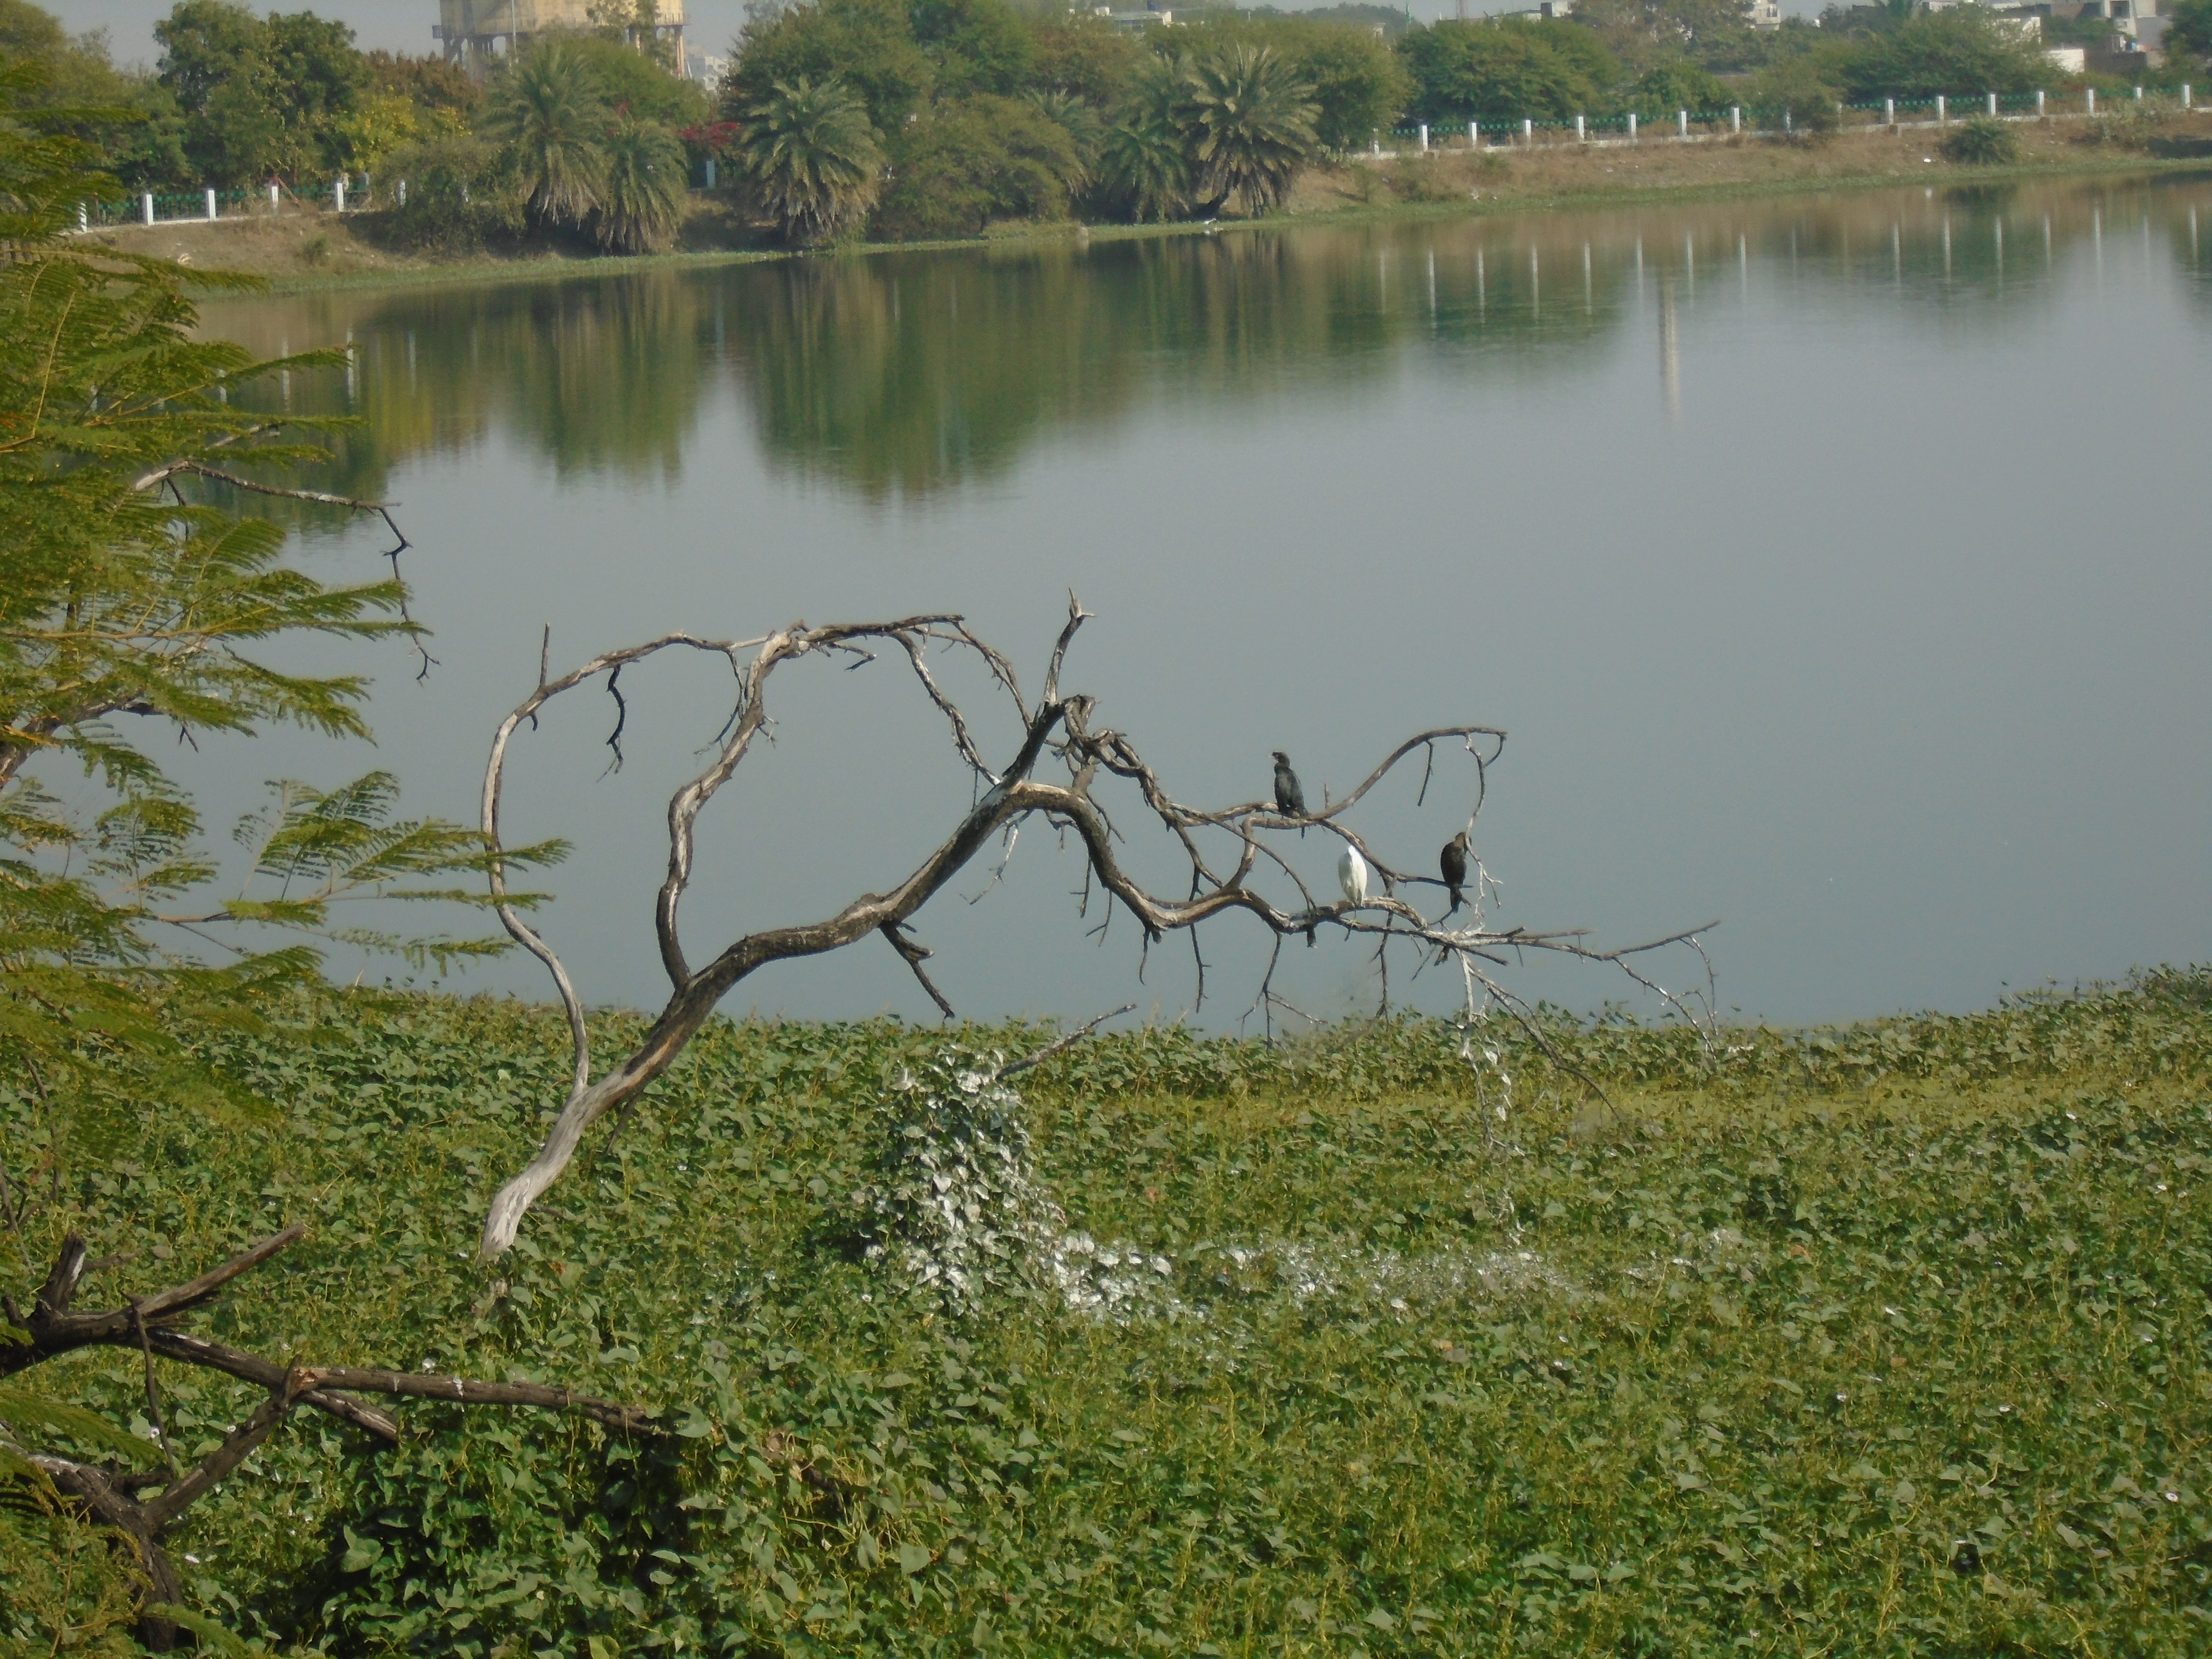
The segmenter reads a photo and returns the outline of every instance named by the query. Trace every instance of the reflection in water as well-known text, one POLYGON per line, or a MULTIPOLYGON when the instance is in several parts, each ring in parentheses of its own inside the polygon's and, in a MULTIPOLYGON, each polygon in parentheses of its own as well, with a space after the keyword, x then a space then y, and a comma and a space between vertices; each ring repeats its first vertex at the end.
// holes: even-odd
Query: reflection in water
MULTIPOLYGON (((1718 914, 1717 957, 1730 1000, 1785 1019, 1985 1003, 1999 985, 2202 957, 2212 770, 2180 758, 2212 752, 2200 488, 2212 296, 2201 262, 2212 176, 2149 182, 1885 193, 741 264, 210 306, 209 324, 263 350, 348 343, 350 366, 252 387, 268 404, 362 417, 345 440, 345 488, 400 501, 441 668, 419 684, 364 647, 343 665, 375 676, 379 751, 428 811, 469 812, 487 733, 536 675, 550 629, 553 661, 678 627, 742 637, 783 620, 957 608, 1017 650, 1056 632, 1071 588, 1103 619, 1083 646, 1083 683, 1196 799, 1243 799, 1269 748, 1296 751, 1321 788, 1365 770, 1379 737, 1457 717, 1512 728, 1511 781, 1485 816, 1485 859, 1515 882, 1512 921, 1595 923, 1613 943, 1718 914)), ((736 791, 698 893, 702 930, 805 920, 896 873, 936 808, 965 810, 937 733, 866 674, 794 682, 780 742, 736 791)), ((551 922, 599 1000, 658 1000, 650 915, 661 793, 722 719, 724 689, 704 670, 638 681, 629 766, 605 778, 604 723, 548 721, 519 821, 577 842, 551 922)), ((1096 1012, 1142 993, 1170 1018, 1194 988, 1158 957, 1140 988, 1119 950, 1082 949, 1062 900, 1077 881, 1048 838, 1027 837, 1005 884, 927 922, 962 1011, 1096 1012)), ((888 951, 764 981, 764 1007, 840 1017, 912 1003, 912 981, 888 951)), ((210 793, 331 766, 276 734, 206 761, 210 793)), ((1372 969, 1299 950, 1300 1006, 1372 1007, 1372 969)), ((1452 830, 1435 798, 1374 803, 1369 830, 1425 860, 1452 830)), ((1224 986, 1265 967, 1259 943, 1225 929, 1206 946, 1224 986)), ((333 570, 365 570, 383 544, 356 529, 317 548, 333 570)), ((1452 988, 1430 974, 1410 993, 1436 1006, 1452 988)), ((523 966, 492 982, 541 995, 523 966)), ((1579 1000, 1587 984, 1523 986, 1579 1000)))
POLYGON ((264 352, 343 341, 355 355, 345 374, 258 388, 252 395, 304 412, 356 414, 364 428, 343 442, 343 488, 382 494, 390 469, 416 454, 476 447, 501 426, 536 445, 559 478, 605 472, 674 481, 708 389, 730 380, 752 410, 759 442, 778 465, 884 500, 909 499, 1000 474, 1054 429, 1121 418, 1149 397, 1256 399, 1320 373, 1345 392, 1382 380, 1406 349, 1449 347, 1478 374, 1554 374, 1653 298, 1659 309, 1662 397, 1670 416, 1680 414, 1680 307, 1691 311, 1719 297, 1710 275, 1733 253, 1738 293, 1747 299, 1754 262, 1787 267, 1793 282, 1890 291, 1904 303, 2009 318, 2047 291, 2041 281, 2080 242, 2101 276, 2108 221, 2165 238, 2177 263, 2200 271, 2199 180, 1900 191, 1759 204, 1053 245, 975 252, 817 258, 537 283, 209 305, 206 324, 264 352), (2025 236, 2035 256, 2025 270, 2008 252, 2025 236))

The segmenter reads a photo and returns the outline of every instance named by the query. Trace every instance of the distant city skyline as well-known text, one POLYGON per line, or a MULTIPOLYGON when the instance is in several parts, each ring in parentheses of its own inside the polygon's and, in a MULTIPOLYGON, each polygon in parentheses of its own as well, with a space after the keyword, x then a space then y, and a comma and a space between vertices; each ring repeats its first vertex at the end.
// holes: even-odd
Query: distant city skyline
MULTIPOLYGON (((430 32, 438 15, 437 0, 248 0, 257 11, 308 9, 351 26, 360 47, 424 55, 442 50, 430 32)), ((159 55, 153 27, 173 9, 176 0, 35 0, 58 16, 71 33, 100 27, 108 30, 114 60, 119 66, 152 65, 159 55)), ((744 20, 744 0, 685 0, 687 49, 717 56, 726 53, 744 20)), ((1414 0, 1411 9, 1416 17, 1431 20, 1455 15, 1455 0, 1414 0)), ((1785 15, 1813 15, 1821 8, 1814 0, 1783 0, 1785 15)), ((1518 9, 1514 0, 1473 0, 1474 9, 1486 11, 1518 9)), ((1284 10, 1307 9, 1274 0, 1284 10)))

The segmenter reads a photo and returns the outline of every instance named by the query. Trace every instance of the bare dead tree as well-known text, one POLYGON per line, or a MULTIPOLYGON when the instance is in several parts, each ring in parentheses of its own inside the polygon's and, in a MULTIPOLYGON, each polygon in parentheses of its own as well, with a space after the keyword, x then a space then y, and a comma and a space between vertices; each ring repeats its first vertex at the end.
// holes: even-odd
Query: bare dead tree
MULTIPOLYGON (((398 1443, 401 1425, 390 1413, 359 1397, 364 1394, 450 1401, 471 1405, 526 1406, 580 1414, 621 1432, 656 1435, 647 1407, 612 1403, 556 1387, 349 1366, 279 1363, 174 1328, 179 1320, 211 1303, 226 1285, 305 1237, 306 1228, 295 1223, 184 1284, 98 1313, 72 1310, 82 1280, 118 1260, 90 1261, 83 1238, 70 1234, 27 1313, 11 1297, 0 1297, 0 1380, 87 1346, 121 1347, 142 1354, 151 1421, 161 1424, 155 1358, 224 1372, 268 1391, 216 1449, 188 1470, 179 1468, 165 1433, 166 1468, 147 1468, 92 1463, 30 1449, 0 1420, 0 1446, 35 1468, 81 1512, 120 1533, 131 1544, 146 1583, 146 1603, 179 1603, 182 1589, 162 1540, 189 1509, 229 1476, 301 1407, 311 1407, 364 1431, 382 1445, 398 1443)), ((142 1617, 139 1638, 151 1650, 166 1652, 174 1643, 175 1626, 156 1615, 142 1617)))
MULTIPOLYGON (((1025 697, 1012 663, 949 612, 821 628, 799 623, 759 638, 723 641, 678 632, 600 655, 549 680, 542 653, 538 687, 497 727, 485 775, 482 806, 497 911, 508 933, 545 967, 563 1003, 572 1037, 572 1072, 566 1101, 537 1154, 493 1199, 482 1231, 481 1254, 494 1258, 513 1246, 525 1213, 567 1169, 588 1127, 605 1112, 635 1100, 678 1056, 734 986, 766 963, 823 954, 881 933, 948 1018, 952 1010, 922 965, 929 953, 908 936, 907 924, 994 836, 1006 841, 1032 816, 1079 838, 1092 879, 1137 920, 1145 946, 1236 910, 1272 932, 1276 945, 1254 1006, 1267 1019, 1282 1002, 1273 988, 1282 941, 1327 925, 1376 939, 1378 952, 1402 940, 1427 964, 1457 962, 1463 974, 1469 1025, 1496 1005, 1545 1042, 1532 1009, 1492 976, 1512 955, 1539 951, 1620 966, 1686 1018, 1698 1018, 1698 1000, 1668 993, 1634 963, 1669 945, 1698 950, 1698 927, 1622 950, 1598 950, 1583 932, 1489 927, 1483 900, 1495 888, 1478 863, 1469 879, 1476 902, 1443 921, 1428 918, 1402 894, 1442 880, 1397 868, 1348 823, 1349 815, 1402 761, 1421 755, 1425 800, 1439 752, 1462 751, 1474 768, 1471 827, 1506 733, 1475 724, 1431 727, 1400 742, 1352 791, 1309 815, 1283 816, 1270 799, 1205 810, 1178 802, 1124 732, 1092 726, 1093 699, 1060 690, 1066 652, 1089 614, 1073 596, 1036 699, 1025 697), (595 1079, 584 1007, 568 971, 543 937, 506 901, 499 815, 510 742, 556 696, 672 649, 723 657, 737 681, 736 698, 706 768, 676 790, 667 806, 668 860, 653 911, 659 955, 672 990, 642 1041, 595 1079), (679 908, 692 877, 696 820, 768 725, 767 683, 780 666, 813 656, 860 667, 887 646, 903 653, 975 782, 975 799, 937 848, 885 891, 863 893, 822 921, 747 933, 695 969, 679 936, 679 908), (1186 896, 1170 900, 1149 891, 1127 873, 1115 845, 1122 837, 1097 794, 1102 777, 1133 787, 1142 809, 1177 846, 1190 871, 1186 896), (1267 839, 1272 832, 1321 830, 1359 849, 1384 890, 1362 902, 1318 900, 1267 839), (994 770, 968 720, 927 665, 931 648, 970 653, 1011 703, 1022 733, 1010 759, 994 770), (1254 884, 1262 872, 1279 874, 1298 895, 1294 907, 1280 907, 1254 884), (1046 763, 1065 778, 1036 777, 1046 763)), ((627 707, 618 704, 616 753, 627 707)))

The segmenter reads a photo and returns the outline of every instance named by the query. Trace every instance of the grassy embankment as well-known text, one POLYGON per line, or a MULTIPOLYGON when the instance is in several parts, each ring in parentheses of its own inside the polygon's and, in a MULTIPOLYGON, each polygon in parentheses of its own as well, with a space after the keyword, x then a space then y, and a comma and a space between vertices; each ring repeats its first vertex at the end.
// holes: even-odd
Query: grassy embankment
MULTIPOLYGON (((899 1054, 945 1039, 893 1025, 722 1027, 702 1040, 626 1128, 600 1133, 495 1269, 471 1260, 482 1208, 558 1098, 565 1062, 557 1019, 509 1004, 337 998, 222 1052, 280 1112, 248 1133, 173 1124, 152 1148, 87 1175, 25 1237, 16 1297, 68 1226, 141 1253, 88 1288, 86 1306, 169 1283, 292 1219, 310 1240, 240 1287, 204 1329, 295 1358, 544 1377, 667 1407, 673 1449, 638 1459, 563 1420, 412 1407, 410 1443, 374 1461, 321 1419, 296 1423, 189 1524, 191 1588, 238 1628, 287 1631, 332 1651, 1149 1654, 2203 1654, 2212 1638, 2212 976, 2161 975, 2114 993, 1805 1036, 1738 1030, 1709 1064, 1683 1033, 1582 1030, 1559 1041, 1607 1086, 1613 1110, 1495 1025, 1482 1094, 1449 1030, 1420 1024, 1342 1030, 1282 1050, 1160 1031, 1097 1039, 1025 1078, 1040 1173, 1075 1228, 1146 1258, 1106 1311, 1009 1292, 969 1319, 948 1318, 839 1245, 878 1152, 870 1110, 899 1054)), ((205 1447, 248 1407, 248 1392, 200 1373, 171 1380, 167 1407, 181 1442, 205 1447)), ((127 1420, 144 1409, 137 1358, 103 1352, 48 1369, 127 1420)), ((20 1150, 32 1103, 0 1081, 0 1117, 20 1150)))
MULTIPOLYGON (((1912 183, 1992 183, 2121 172, 2181 170, 2212 165, 2212 109, 2188 115, 2015 124, 2021 158, 2011 167, 1967 167, 1944 160, 1935 128, 1857 128, 1809 143, 1748 135, 1684 144, 1660 137, 1641 143, 1562 144, 1475 155, 1464 148, 1310 170, 1301 179, 1284 213, 1249 223, 1268 225, 1415 214, 1526 212, 1566 207, 1749 196, 1912 183)), ((98 233, 118 249, 264 276, 279 291, 596 272, 781 256, 763 228, 748 222, 729 197, 694 197, 678 248, 670 254, 619 259, 538 244, 457 261, 439 253, 398 250, 381 240, 380 216, 307 213, 211 225, 182 222, 98 233)), ((1189 234, 1202 227, 1183 223, 1164 227, 1001 225, 987 240, 1065 237, 1077 232, 1096 238, 1189 234)), ((860 253, 902 244, 866 244, 844 250, 860 253)))

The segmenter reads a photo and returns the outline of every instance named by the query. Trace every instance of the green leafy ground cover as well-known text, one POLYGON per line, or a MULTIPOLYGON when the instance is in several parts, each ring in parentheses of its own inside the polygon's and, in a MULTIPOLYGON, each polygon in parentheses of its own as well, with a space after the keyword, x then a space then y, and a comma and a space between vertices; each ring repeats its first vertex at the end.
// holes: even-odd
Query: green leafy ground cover
MULTIPOLYGON (((1734 1031, 1709 1063, 1686 1033, 1560 1024, 1561 1049, 1604 1082, 1611 1109, 1494 1023, 1468 1063, 1450 1028, 1415 1022, 1336 1030, 1282 1049, 1159 1031, 1099 1038, 1021 1078, 1040 1181, 1085 1237, 1032 1289, 1010 1277, 963 1318, 854 1249, 854 1194, 877 1177, 884 1080, 946 1037, 897 1025, 724 1025, 703 1037, 628 1125, 596 1140, 495 1267, 472 1259, 483 1203, 531 1143, 566 1073, 557 1018, 508 1003, 331 997, 262 1035, 210 1036, 223 1061, 283 1113, 261 1130, 179 1127, 62 1192, 3 1270, 19 1298, 67 1225, 142 1252, 87 1287, 86 1305, 171 1282, 292 1219, 313 1232, 201 1323, 210 1334, 310 1359, 549 1379, 665 1407, 669 1437, 635 1447, 546 1415, 410 1407, 409 1443, 377 1457, 303 1417, 199 1510, 177 1548, 191 1589, 231 1627, 275 1644, 346 1653, 1267 1654, 2192 1654, 2211 1650, 2212 977, 2155 975, 2100 994, 1805 1035, 1734 1031)), ((143 1378, 128 1356, 100 1352, 46 1372, 144 1431, 143 1378)), ((167 1382, 180 1452, 214 1443, 249 1398, 199 1372, 167 1382)), ((0 1121, 19 1170, 38 1139, 33 1102, 0 1085, 0 1121)), ((969 1030, 962 1042, 1022 1052, 1034 1033, 969 1030)))

